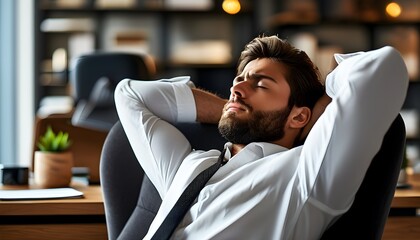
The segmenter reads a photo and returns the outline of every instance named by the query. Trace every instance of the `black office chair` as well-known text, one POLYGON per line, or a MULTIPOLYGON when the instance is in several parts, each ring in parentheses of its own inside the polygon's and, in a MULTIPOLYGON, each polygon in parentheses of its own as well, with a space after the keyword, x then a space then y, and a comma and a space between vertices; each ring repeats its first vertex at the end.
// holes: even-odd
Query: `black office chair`
POLYGON ((103 52, 97 52, 90 54, 84 55, 76 59, 72 65, 70 71, 70 79, 73 89, 73 95, 76 105, 72 118, 72 124, 76 126, 107 132, 118 120, 113 97, 115 88, 119 81, 125 78, 149 80, 152 74, 151 66, 148 65, 147 56, 127 53, 103 52))
MULTIPOLYGON (((143 239, 161 203, 161 200, 156 190, 142 170, 132 151, 121 124, 118 122, 112 129, 106 139, 102 153, 100 167, 102 187, 104 199, 108 234, 110 240, 120 237, 122 239, 143 239)), ((380 151, 376 154, 358 191, 354 202, 350 210, 345 214, 325 232, 321 239, 381 239, 394 193, 403 156, 403 150, 405 146, 405 126, 401 116, 398 116, 386 134, 383 141, 380 151)), ((225 140, 219 136, 216 126, 194 123, 190 124, 177 124, 177 128, 186 135, 194 148, 203 150, 215 148, 219 149, 223 147, 225 140), (203 134, 207 138, 202 138, 203 134)))

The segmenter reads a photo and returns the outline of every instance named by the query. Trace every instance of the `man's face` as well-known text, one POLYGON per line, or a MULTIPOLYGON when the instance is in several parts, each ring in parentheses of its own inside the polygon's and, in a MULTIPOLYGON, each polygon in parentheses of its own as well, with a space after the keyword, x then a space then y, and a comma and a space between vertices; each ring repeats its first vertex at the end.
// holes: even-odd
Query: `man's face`
POLYGON ((262 141, 271 142, 282 138, 284 134, 284 128, 291 110, 288 107, 288 101, 290 94, 290 88, 285 78, 286 69, 283 64, 267 58, 253 60, 248 63, 241 74, 235 78, 231 91, 230 99, 224 108, 221 119, 219 123, 219 130, 224 137, 230 142, 240 144, 247 144, 251 142, 258 142, 262 141))

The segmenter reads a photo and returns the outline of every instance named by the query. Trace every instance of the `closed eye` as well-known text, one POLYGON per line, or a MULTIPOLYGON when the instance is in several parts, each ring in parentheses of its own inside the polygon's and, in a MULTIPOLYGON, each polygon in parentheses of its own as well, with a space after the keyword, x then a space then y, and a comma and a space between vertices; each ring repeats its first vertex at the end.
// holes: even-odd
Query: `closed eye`
POLYGON ((269 88, 263 85, 259 84, 258 83, 257 88, 266 89, 267 89, 269 88))
POLYGON ((269 89, 271 83, 270 80, 269 80, 262 78, 261 79, 257 79, 255 80, 256 82, 255 84, 257 88, 265 89, 269 89))

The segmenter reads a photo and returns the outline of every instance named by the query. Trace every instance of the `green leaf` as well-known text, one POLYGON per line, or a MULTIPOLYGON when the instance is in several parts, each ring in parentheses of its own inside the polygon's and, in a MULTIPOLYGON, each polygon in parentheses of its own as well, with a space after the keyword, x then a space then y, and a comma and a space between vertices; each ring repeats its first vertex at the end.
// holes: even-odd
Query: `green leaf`
POLYGON ((54 132, 51 127, 52 126, 48 126, 46 131, 44 135, 39 138, 37 145, 40 151, 59 152, 67 150, 70 146, 71 145, 71 141, 69 139, 69 134, 61 131, 56 134, 54 132))

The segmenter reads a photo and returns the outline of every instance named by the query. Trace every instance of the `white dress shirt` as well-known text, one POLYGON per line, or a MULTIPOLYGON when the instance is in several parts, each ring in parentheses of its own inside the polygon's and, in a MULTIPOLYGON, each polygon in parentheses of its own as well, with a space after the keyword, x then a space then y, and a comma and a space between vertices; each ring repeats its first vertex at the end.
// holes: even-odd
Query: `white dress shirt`
MULTIPOLYGON (((217 171, 200 193, 196 201, 173 234, 172 239, 317 239, 334 220, 349 209, 366 171, 373 157, 379 149, 384 135, 402 107, 408 86, 408 77, 406 67, 399 53, 390 46, 373 51, 334 56, 340 65, 326 78, 326 90, 332 100, 309 134, 304 145, 290 149, 264 142, 251 143, 231 158, 229 150, 225 155, 231 159, 217 171)), ((189 81, 188 77, 180 77, 173 82, 124 80, 117 86, 115 96, 119 117, 134 151, 139 158, 141 165, 157 189, 163 201, 145 239, 149 239, 158 228, 188 184, 202 171, 217 161, 221 149, 207 151, 193 150, 185 137, 169 123, 178 121, 191 122, 196 121, 196 108, 191 90, 182 80, 189 81)))

